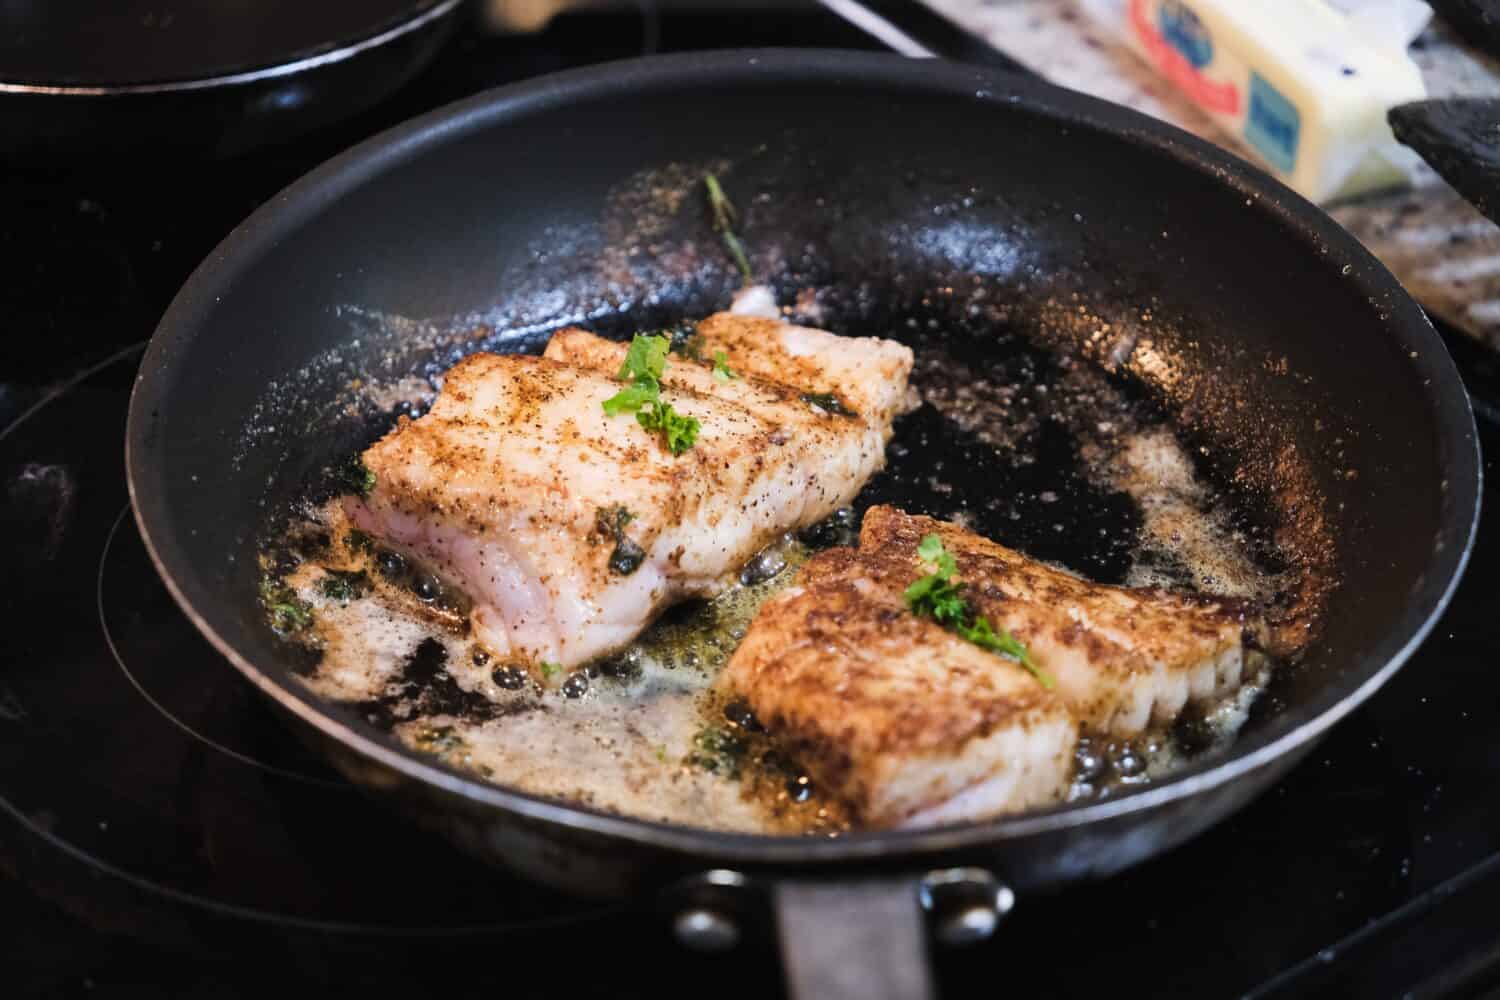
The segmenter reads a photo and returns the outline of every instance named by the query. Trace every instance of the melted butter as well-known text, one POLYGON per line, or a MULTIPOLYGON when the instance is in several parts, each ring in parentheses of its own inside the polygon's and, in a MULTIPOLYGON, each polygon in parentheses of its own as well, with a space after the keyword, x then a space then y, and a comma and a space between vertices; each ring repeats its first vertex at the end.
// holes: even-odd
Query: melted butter
POLYGON ((1101 464, 1100 474, 1116 488, 1133 496, 1142 514, 1142 541, 1126 580, 1127 586, 1186 589, 1269 604, 1283 582, 1280 576, 1256 565, 1247 554, 1247 538, 1234 526, 1231 510, 1198 479, 1189 456, 1175 436, 1159 427, 1125 436, 1115 456, 1101 464))
POLYGON ((763 737, 730 720, 710 687, 765 599, 789 582, 810 551, 788 535, 756 557, 765 579, 737 583, 712 600, 690 602, 670 609, 626 650, 571 676, 561 688, 548 690, 528 681, 519 691, 502 686, 496 663, 464 631, 455 633, 444 614, 421 614, 421 604, 380 574, 377 552, 362 552, 348 545, 349 527, 336 503, 309 513, 293 534, 326 533, 333 543, 285 576, 284 582, 313 609, 313 625, 297 638, 321 651, 318 665, 301 681, 322 697, 363 707, 407 745, 495 783, 596 808, 656 820, 740 832, 836 834, 848 824, 835 804, 796 793, 799 776, 763 737), (411 681, 409 664, 422 643, 441 663, 435 679, 458 689, 436 699, 411 681), (706 767, 702 736, 709 730, 723 732, 742 746, 732 770, 706 767), (344 601, 327 596, 322 586, 330 571, 364 572, 372 584, 367 594, 344 601), (452 705, 457 693, 471 695, 471 701, 452 705))
MULTIPOLYGON (((298 638, 320 650, 319 664, 301 681, 322 697, 359 706, 380 706, 372 721, 384 721, 404 744, 497 784, 624 815, 735 832, 836 835, 851 825, 839 804, 800 790, 808 782, 765 736, 734 722, 711 685, 766 599, 790 583, 812 551, 791 536, 782 538, 753 561, 759 572, 713 599, 671 607, 626 650, 572 675, 562 687, 548 690, 528 680, 519 691, 500 684, 502 664, 493 661, 449 615, 424 605, 380 570, 379 551, 350 547, 349 525, 336 503, 309 513, 289 538, 316 531, 332 543, 284 577, 284 582, 313 609, 314 624, 298 638), (426 642, 441 649, 437 678, 473 699, 461 705, 445 703, 408 675, 412 656, 426 642), (742 746, 732 768, 705 767, 703 736, 712 730, 742 746), (362 596, 340 601, 322 590, 330 572, 364 572, 371 586, 362 596)), ((1255 652, 1249 679, 1235 695, 1219 704, 1189 711, 1177 726, 1124 741, 1086 733, 1077 748, 1069 802, 1106 796, 1159 779, 1206 754, 1218 754, 1230 746, 1270 675, 1269 662, 1255 652)), ((1203 510, 1204 498, 1174 440, 1146 440, 1153 461, 1120 467, 1118 483, 1140 489, 1143 511, 1158 507, 1177 516, 1203 510)), ((1246 597, 1259 590, 1250 563, 1229 561, 1223 544, 1186 547, 1181 557, 1193 570, 1243 589, 1246 597)), ((1144 568, 1131 582, 1149 586, 1155 581, 1144 568)))
POLYGON ((1207 705, 1188 705, 1172 727, 1152 729, 1132 740, 1119 740, 1085 730, 1075 751, 1075 770, 1066 797, 1071 802, 1105 797, 1168 777, 1188 764, 1223 754, 1234 742, 1271 675, 1271 663, 1262 653, 1247 652, 1247 678, 1239 689, 1219 702, 1207 705))

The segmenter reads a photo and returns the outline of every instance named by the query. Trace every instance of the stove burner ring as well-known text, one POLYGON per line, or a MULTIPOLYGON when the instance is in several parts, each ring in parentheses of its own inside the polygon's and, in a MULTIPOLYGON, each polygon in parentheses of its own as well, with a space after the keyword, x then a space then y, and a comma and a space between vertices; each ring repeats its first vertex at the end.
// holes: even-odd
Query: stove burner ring
POLYGON ((347 783, 267 763, 225 745, 209 737, 176 715, 151 694, 127 664, 111 631, 105 611, 104 587, 107 563, 117 534, 130 509, 127 503, 116 516, 104 543, 99 561, 96 582, 96 602, 99 625, 107 647, 118 667, 135 690, 164 717, 183 732, 200 742, 246 765, 289 779, 319 786, 335 788, 348 788, 347 783))
POLYGON ((12 419, 10 423, 0 428, 0 441, 2 441, 47 407, 90 378, 115 364, 143 351, 147 345, 147 341, 140 341, 123 348, 107 356, 76 373, 46 393, 12 419))

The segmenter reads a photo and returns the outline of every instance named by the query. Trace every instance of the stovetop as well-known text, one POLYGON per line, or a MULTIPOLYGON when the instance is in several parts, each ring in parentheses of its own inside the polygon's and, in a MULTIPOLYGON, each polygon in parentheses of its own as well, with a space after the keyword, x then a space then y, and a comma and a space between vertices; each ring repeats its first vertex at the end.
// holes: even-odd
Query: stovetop
MULTIPOLYGON (((10 555, 0 612, 0 992, 7 996, 164 995, 243 997, 314 983, 385 993, 590 996, 779 995, 779 970, 769 942, 751 941, 729 956, 706 958, 678 948, 650 903, 613 907, 565 898, 481 867, 381 811, 304 750, 186 622, 153 573, 127 508, 121 446, 128 393, 144 342, 178 285, 216 242, 259 203, 326 156, 391 123, 490 85, 640 51, 754 44, 879 46, 831 15, 813 11, 753 15, 568 15, 541 35, 499 40, 461 31, 426 73, 385 106, 329 132, 231 162, 82 165, 71 170, 8 169, 0 186, 0 242, 10 266, 0 289, 0 509, 10 555)), ((1255 804, 1196 841, 1110 881, 1021 901, 991 943, 935 956, 945 997, 1019 991, 1071 997, 1121 991, 1208 996, 1469 995, 1495 975, 1500 874, 1500 737, 1500 675, 1491 665, 1500 630, 1491 595, 1500 583, 1500 505, 1491 485, 1470 573, 1433 638, 1386 689, 1339 727, 1302 767, 1255 804)), ((1500 451, 1500 361, 1456 335, 1449 340, 1476 397, 1485 454, 1500 451)))

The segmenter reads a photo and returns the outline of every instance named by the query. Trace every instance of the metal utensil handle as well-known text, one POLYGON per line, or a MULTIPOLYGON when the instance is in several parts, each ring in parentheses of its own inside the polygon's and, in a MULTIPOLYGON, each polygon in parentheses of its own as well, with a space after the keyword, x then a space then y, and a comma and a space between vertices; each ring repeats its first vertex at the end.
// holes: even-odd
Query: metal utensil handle
POLYGON ((779 939, 790 996, 795 1000, 936 1000, 928 953, 927 938, 917 881, 911 877, 838 883, 786 881, 776 884, 773 892, 779 939))
POLYGON ((936 57, 1002 69, 1027 75, 1035 75, 1028 68, 921 0, 819 0, 822 6, 893 51, 909 57, 924 58, 936 57))

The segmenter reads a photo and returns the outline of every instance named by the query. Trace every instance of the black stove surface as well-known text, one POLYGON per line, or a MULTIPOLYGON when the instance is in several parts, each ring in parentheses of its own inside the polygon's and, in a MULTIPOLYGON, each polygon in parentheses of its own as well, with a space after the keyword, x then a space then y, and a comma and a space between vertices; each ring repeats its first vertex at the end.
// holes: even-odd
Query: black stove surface
MULTIPOLYGON (((656 912, 568 899, 481 867, 380 811, 301 747, 180 614, 151 568, 127 508, 121 445, 128 393, 144 342, 174 291, 215 243, 260 202, 331 153, 407 116, 497 83, 644 50, 755 44, 877 46, 829 14, 784 12, 758 15, 566 16, 540 36, 499 40, 461 31, 427 73, 383 107, 328 133, 228 163, 110 164, 49 171, 7 169, 0 191, 0 244, 11 267, 0 289, 0 511, 11 554, 0 606, 0 995, 249 996, 317 982, 384 993, 592 996, 779 995, 779 972, 768 942, 751 942, 729 957, 702 958, 676 947, 656 912)), ((1468 995, 1491 981, 1500 933, 1500 799, 1490 789, 1500 770, 1500 677, 1491 665, 1500 627, 1492 596, 1500 582, 1500 506, 1492 488, 1471 569, 1439 630, 1407 667, 1282 784, 1241 814, 1181 849, 1107 882, 1022 901, 991 943, 936 957, 947 997, 1018 990, 1070 997, 1112 992, 1195 995, 1468 995)), ((1486 454, 1500 450, 1500 363, 1463 339, 1449 338, 1475 393, 1486 454)))

